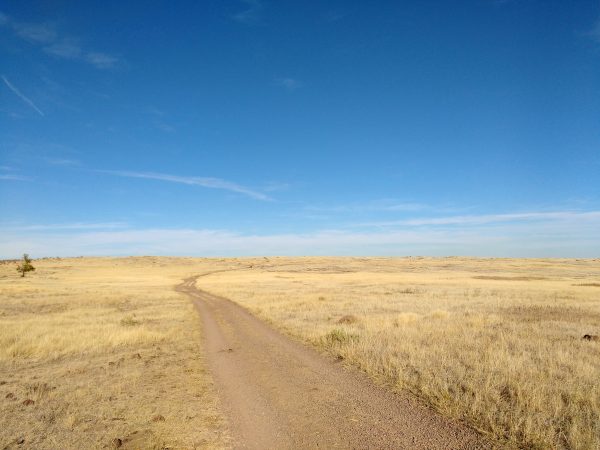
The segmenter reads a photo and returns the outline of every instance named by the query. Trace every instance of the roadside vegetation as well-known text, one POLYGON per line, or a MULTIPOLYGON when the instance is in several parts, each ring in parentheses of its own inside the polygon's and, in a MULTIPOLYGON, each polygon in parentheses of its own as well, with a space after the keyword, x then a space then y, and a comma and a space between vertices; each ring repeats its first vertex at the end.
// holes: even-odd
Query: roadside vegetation
POLYGON ((495 439, 500 444, 524 448, 592 449, 600 447, 600 347, 600 260, 532 260, 444 258, 271 258, 267 260, 247 260, 252 269, 218 273, 198 279, 199 288, 234 300, 286 332, 299 337, 362 369, 377 381, 398 390, 409 390, 444 414, 465 420, 495 439))
POLYGON ((15 270, 16 262, 0 264, 0 448, 22 447, 43 449, 72 448, 220 448, 229 446, 228 434, 202 353, 200 321, 188 298, 172 289, 184 277, 210 270, 218 263, 201 260, 158 258, 76 258, 35 260, 36 272, 22 279, 15 270))

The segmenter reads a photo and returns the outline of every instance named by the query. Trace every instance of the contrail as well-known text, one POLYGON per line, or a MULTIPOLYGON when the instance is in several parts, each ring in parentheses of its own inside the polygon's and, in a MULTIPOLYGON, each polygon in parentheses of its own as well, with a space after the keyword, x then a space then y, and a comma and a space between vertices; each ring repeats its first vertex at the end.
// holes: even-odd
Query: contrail
POLYGON ((1 76, 1 77, 10 90, 21 99, 37 112, 39 114, 42 116, 46 115, 28 98, 23 94, 14 86, 3 76, 1 76))

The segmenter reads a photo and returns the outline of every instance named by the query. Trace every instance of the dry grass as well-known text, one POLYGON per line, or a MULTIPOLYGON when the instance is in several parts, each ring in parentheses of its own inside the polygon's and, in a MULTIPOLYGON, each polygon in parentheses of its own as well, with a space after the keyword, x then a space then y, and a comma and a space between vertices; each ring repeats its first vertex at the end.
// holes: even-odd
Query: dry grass
POLYGON ((0 448, 109 448, 120 438, 123 448, 166 448, 226 447, 231 443, 201 354, 199 322, 187 298, 171 289, 184 277, 216 270, 236 269, 199 278, 200 287, 231 298, 277 326, 362 368, 379 382, 412 391, 445 414, 467 420, 505 444, 528 448, 600 448, 600 342, 581 338, 586 334, 600 336, 600 260, 499 260, 403 258, 283 258, 236 260, 209 260, 182 258, 81 259, 34 261, 37 271, 22 280, 12 264, 0 265, 0 448))
POLYGON ((522 448, 600 448, 600 343, 581 339, 585 334, 600 335, 600 291, 594 288, 600 279, 600 260, 484 260, 453 258, 436 259, 416 258, 391 259, 343 258, 272 258, 268 260, 246 260, 253 269, 218 273, 198 280, 200 287, 235 300, 282 329, 331 352, 364 370, 377 380, 398 389, 409 389, 446 415, 464 419, 495 438, 499 443, 522 448))
POLYGON ((227 266, 224 262, 201 260, 162 258, 80 258, 74 259, 33 261, 37 271, 20 279, 12 263, 0 265, 0 448, 23 446, 30 448, 111 448, 121 443, 122 448, 214 448, 229 446, 229 438, 201 352, 200 323, 189 299, 171 289, 184 277, 227 266))

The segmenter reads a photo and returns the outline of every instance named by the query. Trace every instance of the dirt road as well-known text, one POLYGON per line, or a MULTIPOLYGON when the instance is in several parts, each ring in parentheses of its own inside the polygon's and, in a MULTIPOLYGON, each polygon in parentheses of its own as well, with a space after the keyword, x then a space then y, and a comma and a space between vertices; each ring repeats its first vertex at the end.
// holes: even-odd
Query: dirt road
POLYGON ((444 418, 425 407, 408 395, 398 395, 376 386, 362 374, 316 352, 284 336, 233 302, 195 288, 196 276, 184 281, 177 289, 191 296, 203 320, 207 357, 237 448, 262 449, 339 448, 416 449, 474 449, 491 447, 476 432, 461 424, 444 418))

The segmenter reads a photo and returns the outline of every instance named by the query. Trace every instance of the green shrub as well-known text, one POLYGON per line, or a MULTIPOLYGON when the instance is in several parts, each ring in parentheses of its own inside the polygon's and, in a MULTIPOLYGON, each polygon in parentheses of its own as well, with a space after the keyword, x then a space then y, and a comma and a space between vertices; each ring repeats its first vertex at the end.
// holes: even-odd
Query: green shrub
POLYGON ((35 271, 35 267, 31 264, 31 259, 30 259, 28 254, 24 254, 23 257, 22 262, 17 266, 16 270, 20 273, 21 273, 21 277, 25 277, 25 273, 32 271, 35 271))

